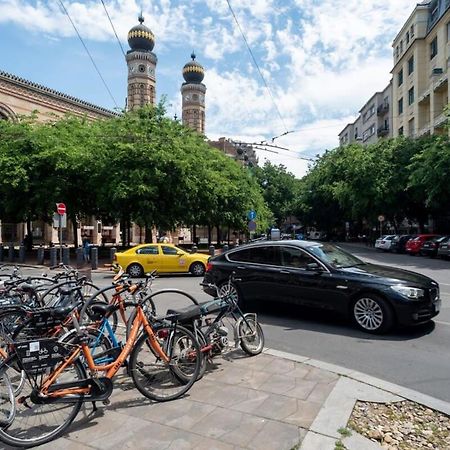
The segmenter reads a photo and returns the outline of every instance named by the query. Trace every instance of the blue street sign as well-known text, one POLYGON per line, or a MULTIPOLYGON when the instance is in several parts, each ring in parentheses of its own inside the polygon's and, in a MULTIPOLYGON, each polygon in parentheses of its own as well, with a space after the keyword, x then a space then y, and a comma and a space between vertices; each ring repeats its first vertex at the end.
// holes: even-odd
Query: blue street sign
POLYGON ((257 216, 256 211, 252 210, 250 210, 247 215, 248 219, 251 221, 253 221, 256 217, 257 216))
POLYGON ((251 220, 251 221, 248 222, 248 227, 249 231, 255 231, 257 227, 256 222, 255 222, 251 220))

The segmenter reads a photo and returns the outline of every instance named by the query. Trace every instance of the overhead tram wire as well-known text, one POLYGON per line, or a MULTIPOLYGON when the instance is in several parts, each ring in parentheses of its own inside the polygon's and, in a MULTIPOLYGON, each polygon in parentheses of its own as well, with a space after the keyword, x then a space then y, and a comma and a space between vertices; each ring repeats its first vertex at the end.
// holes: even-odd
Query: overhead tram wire
POLYGON ((270 88, 263 75, 261 71, 251 48, 242 29, 231 5, 230 0, 226 0, 227 4, 240 32, 248 50, 255 66, 269 94, 274 105, 278 115, 286 132, 288 132, 288 130, 281 113, 275 101, 275 99, 270 88))
POLYGON ((118 36, 115 28, 112 21, 105 4, 104 1, 105 0, 100 0, 102 4, 104 9, 112 28, 116 38, 118 42, 122 52, 123 56, 126 57, 126 54, 118 36))
POLYGON ((69 19, 77 35, 89 57, 103 83, 111 98, 116 108, 120 108, 119 107, 112 93, 102 75, 92 56, 83 40, 74 23, 67 10, 64 5, 63 1, 59 0, 59 2, 63 10, 69 19))

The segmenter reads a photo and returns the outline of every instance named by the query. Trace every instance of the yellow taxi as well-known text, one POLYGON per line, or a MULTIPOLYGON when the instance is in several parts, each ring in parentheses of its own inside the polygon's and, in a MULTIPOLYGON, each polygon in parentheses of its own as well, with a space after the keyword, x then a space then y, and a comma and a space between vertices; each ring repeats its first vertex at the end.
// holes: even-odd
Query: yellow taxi
POLYGON ((198 253, 188 253, 172 244, 160 243, 142 244, 131 248, 123 252, 115 253, 114 262, 118 264, 132 277, 141 277, 146 273, 156 269, 158 273, 191 273, 196 276, 203 276, 210 255, 198 253))

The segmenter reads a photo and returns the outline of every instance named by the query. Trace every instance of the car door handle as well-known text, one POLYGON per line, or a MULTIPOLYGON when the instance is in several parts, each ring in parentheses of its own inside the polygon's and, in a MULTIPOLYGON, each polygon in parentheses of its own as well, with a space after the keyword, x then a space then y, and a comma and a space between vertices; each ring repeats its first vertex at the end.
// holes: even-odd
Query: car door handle
POLYGON ((241 270, 245 270, 247 268, 244 266, 238 266, 237 269, 241 270))
POLYGON ((284 274, 290 274, 291 272, 287 270, 280 270, 279 273, 284 274))

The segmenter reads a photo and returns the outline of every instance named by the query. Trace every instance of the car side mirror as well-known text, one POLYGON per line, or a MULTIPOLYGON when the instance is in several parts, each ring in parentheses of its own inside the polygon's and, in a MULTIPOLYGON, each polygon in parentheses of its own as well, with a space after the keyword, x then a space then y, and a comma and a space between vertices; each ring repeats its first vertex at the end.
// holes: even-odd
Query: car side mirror
POLYGON ((323 270, 323 269, 318 263, 314 262, 312 263, 307 264, 306 269, 307 271, 318 272, 322 272, 323 270))

